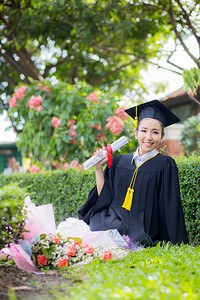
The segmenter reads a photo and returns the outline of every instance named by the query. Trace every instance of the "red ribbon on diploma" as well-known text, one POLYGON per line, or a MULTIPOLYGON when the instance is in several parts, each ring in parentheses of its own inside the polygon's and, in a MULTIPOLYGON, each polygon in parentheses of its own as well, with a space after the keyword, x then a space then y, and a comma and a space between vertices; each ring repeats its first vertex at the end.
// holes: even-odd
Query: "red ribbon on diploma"
POLYGON ((105 148, 106 152, 107 150, 108 160, 108 167, 109 169, 112 164, 112 153, 113 151, 110 144, 108 144, 105 148))

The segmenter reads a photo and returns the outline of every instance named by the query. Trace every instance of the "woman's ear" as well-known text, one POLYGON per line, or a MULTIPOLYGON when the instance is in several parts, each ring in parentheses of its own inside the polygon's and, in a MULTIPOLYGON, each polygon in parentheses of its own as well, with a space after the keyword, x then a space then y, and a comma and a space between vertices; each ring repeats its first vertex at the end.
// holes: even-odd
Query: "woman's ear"
POLYGON ((161 141, 159 142, 162 142, 164 138, 165 134, 163 134, 161 138, 161 141))

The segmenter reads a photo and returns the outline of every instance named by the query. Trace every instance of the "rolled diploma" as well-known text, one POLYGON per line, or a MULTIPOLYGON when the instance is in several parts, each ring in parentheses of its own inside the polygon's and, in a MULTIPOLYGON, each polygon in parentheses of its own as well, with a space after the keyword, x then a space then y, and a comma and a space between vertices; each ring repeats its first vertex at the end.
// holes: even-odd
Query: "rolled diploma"
MULTIPOLYGON (((103 150, 103 152, 102 156, 97 156, 95 155, 91 157, 86 161, 83 163, 82 164, 85 170, 89 169, 91 167, 100 161, 104 158, 106 157, 107 150, 103 150)), ((119 149, 123 146, 128 143, 128 139, 127 141, 126 137, 123 136, 111 144, 111 149, 112 147, 113 152, 119 149)))

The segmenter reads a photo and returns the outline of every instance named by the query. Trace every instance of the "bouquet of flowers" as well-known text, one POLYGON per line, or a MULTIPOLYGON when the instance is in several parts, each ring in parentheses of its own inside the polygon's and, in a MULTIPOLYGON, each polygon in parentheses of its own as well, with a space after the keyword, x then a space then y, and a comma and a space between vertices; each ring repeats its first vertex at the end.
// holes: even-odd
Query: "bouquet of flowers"
POLYGON ((31 257, 35 265, 39 269, 59 269, 79 263, 89 263, 95 258, 104 259, 102 260, 113 259, 121 259, 126 256, 130 252, 124 249, 115 248, 107 250, 104 246, 100 246, 95 248, 86 243, 82 243, 82 240, 79 238, 74 238, 68 237, 67 239, 63 239, 60 235, 46 234, 41 234, 38 242, 32 245, 32 253, 31 257))

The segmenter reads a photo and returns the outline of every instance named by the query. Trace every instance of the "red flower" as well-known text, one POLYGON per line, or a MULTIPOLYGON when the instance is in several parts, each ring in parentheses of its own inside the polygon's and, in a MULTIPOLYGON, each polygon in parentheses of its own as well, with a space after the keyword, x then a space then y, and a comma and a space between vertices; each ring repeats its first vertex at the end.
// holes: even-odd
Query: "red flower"
POLYGON ((60 244, 60 238, 58 237, 54 237, 54 239, 53 237, 51 241, 54 242, 56 243, 54 244, 60 244))
POLYGON ((94 102, 101 102, 97 99, 98 97, 97 93, 95 90, 94 92, 89 94, 86 98, 87 99, 94 102))
POLYGON ((128 116, 128 114, 126 113, 124 108, 120 107, 119 106, 115 112, 115 114, 119 116, 122 120, 126 119, 128 116))
POLYGON ((28 103, 28 105, 30 109, 35 108, 39 106, 41 105, 39 104, 41 104, 43 100, 41 96, 36 96, 32 95, 28 103))
POLYGON ((50 92, 50 90, 49 86, 45 86, 44 89, 45 92, 50 92))
POLYGON ((70 258, 70 256, 75 256, 76 254, 76 248, 73 246, 69 247, 67 249, 67 254, 70 258))
POLYGON ((84 249, 86 254, 91 254, 92 255, 94 251, 94 248, 91 246, 86 247, 84 249))
POLYGON ((7 102, 9 102, 9 106, 13 108, 15 108, 17 105, 17 99, 15 95, 16 94, 13 94, 13 98, 12 96, 9 101, 7 102))
POLYGON ((67 264, 68 266, 68 260, 65 258, 60 258, 58 261, 57 268, 59 269, 65 267, 67 264))
POLYGON ((124 124, 123 119, 122 121, 119 117, 112 115, 114 116, 110 116, 106 121, 108 122, 105 126, 106 128, 112 132, 112 134, 114 134, 118 135, 122 132, 124 128, 124 124))
POLYGON ((108 250, 109 251, 104 251, 103 256, 102 254, 102 259, 105 260, 111 260, 112 258, 112 252, 108 250))
POLYGON ((37 257, 38 263, 40 266, 47 265, 48 261, 48 259, 44 256, 46 255, 38 255, 37 257))
POLYGON ((40 168, 35 165, 32 165, 28 170, 29 173, 37 173, 41 171, 40 168))
POLYGON ((17 99, 20 99, 24 97, 25 92, 27 89, 27 87, 26 86, 22 86, 20 87, 15 91, 15 95, 17 99))
POLYGON ((60 127, 61 126, 61 122, 59 118, 56 117, 52 117, 52 127, 60 127))

